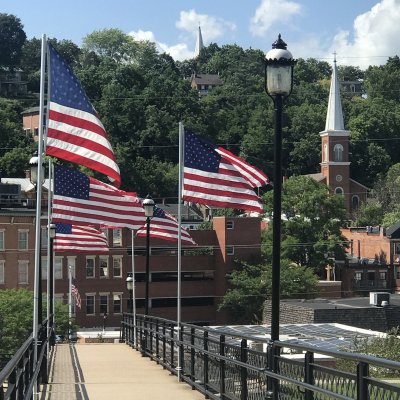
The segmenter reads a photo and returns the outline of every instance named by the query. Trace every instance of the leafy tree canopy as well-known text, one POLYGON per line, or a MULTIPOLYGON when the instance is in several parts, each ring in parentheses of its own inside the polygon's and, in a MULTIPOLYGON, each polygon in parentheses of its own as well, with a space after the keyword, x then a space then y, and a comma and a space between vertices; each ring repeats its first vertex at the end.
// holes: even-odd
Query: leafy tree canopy
POLYGON ((10 14, 0 13, 0 66, 12 69, 19 66, 22 51, 22 47, 26 39, 26 35, 23 29, 23 26, 20 19, 15 16, 10 14))

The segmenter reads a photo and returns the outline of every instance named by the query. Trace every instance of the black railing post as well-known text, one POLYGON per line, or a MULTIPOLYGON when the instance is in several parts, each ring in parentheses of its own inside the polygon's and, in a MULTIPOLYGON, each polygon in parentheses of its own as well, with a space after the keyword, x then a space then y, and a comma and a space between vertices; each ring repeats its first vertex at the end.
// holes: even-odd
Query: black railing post
POLYGON ((150 352, 150 356, 152 359, 153 355, 153 322, 151 318, 149 321, 149 332, 148 336, 149 340, 149 344, 148 347, 150 352))
MULTIPOLYGON (((241 386, 241 400, 247 400, 248 391, 247 384, 247 368, 243 366, 241 368, 240 366, 241 386)), ((247 363, 247 340, 242 338, 241 342, 240 355, 240 361, 244 363, 247 363)))
MULTIPOLYGON (((314 385, 314 353, 307 351, 305 355, 305 375, 304 379, 305 383, 307 383, 311 385, 314 385)), ((306 389, 305 392, 305 400, 314 400, 314 392, 310 390, 306 389)))
POLYGON ((368 382, 366 378, 369 376, 369 366, 367 363, 363 362, 359 362, 357 366, 357 400, 367 400, 369 399, 368 390, 368 382))
MULTIPOLYGON (((220 395, 221 399, 224 399, 225 391, 225 362, 226 361, 221 358, 220 360, 220 395)), ((221 357, 224 357, 225 355, 225 335, 220 335, 220 350, 219 352, 221 357)))
POLYGON ((179 350, 179 354, 180 360, 179 358, 180 374, 180 380, 183 381, 182 376, 184 373, 184 346, 183 342, 184 332, 184 326, 181 324, 182 325, 178 326, 179 338, 180 343, 179 346, 180 352, 179 350))
POLYGON ((203 338, 204 358, 204 376, 203 378, 204 382, 204 386, 206 393, 204 398, 209 399, 209 396, 207 395, 208 389, 208 375, 209 377, 208 371, 209 367, 208 362, 208 331, 204 331, 203 338))
POLYGON ((163 364, 163 369, 165 369, 166 361, 166 326, 164 321, 163 323, 163 327, 162 329, 163 333, 162 342, 163 352, 162 350, 163 356, 162 355, 163 364))
POLYGON ((159 363, 159 358, 160 360, 159 351, 159 321, 157 318, 156 323, 156 330, 155 334, 156 348, 155 353, 156 351, 156 361, 158 365, 159 363))
MULTIPOLYGON (((191 345, 191 364, 190 371, 191 381, 194 382, 195 382, 196 378, 195 377, 195 347, 194 349, 195 341, 195 327, 194 329, 192 326, 190 335, 191 335, 190 341, 191 345)), ((195 390, 195 387, 196 386, 192 385, 192 390, 195 390)))
POLYGON ((171 350, 170 358, 170 362, 171 368, 172 370, 175 366, 174 359, 174 326, 172 323, 170 326, 170 352, 171 350))

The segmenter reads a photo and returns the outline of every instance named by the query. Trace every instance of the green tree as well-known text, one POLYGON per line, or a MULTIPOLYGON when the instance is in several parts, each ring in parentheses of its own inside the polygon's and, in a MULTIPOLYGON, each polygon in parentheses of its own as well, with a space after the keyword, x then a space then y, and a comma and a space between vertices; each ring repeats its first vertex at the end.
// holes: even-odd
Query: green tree
MULTIPOLYGON (((232 286, 227 292, 218 308, 227 310, 235 323, 257 323, 261 322, 264 301, 270 297, 272 288, 272 268, 270 264, 251 265, 244 262, 238 269, 232 272, 230 279, 232 286)), ((308 298, 316 293, 316 285, 319 279, 310 268, 296 266, 288 260, 281 260, 281 296, 284 298, 308 298)))
POLYGON ((33 321, 33 293, 25 289, 2 289, 0 293, 0 354, 14 354, 19 347, 27 340, 32 331, 33 321))
MULTIPOLYGON (((319 276, 323 277, 326 260, 326 254, 334 254, 336 259, 344 259, 346 240, 341 233, 341 228, 345 226, 346 214, 342 197, 330 194, 326 185, 321 184, 306 176, 292 177, 284 182, 282 189, 282 214, 286 217, 282 222, 282 257, 290 260, 300 266, 312 268, 319 276)), ((263 252, 267 260, 272 260, 272 229, 267 229, 264 233, 263 252)), ((273 209, 273 192, 269 192, 263 196, 268 211, 273 209)))
POLYGON ((10 14, 0 13, 0 66, 12 69, 19 66, 19 64, 22 52, 22 47, 26 39, 26 35, 23 29, 23 26, 19 18, 10 14))

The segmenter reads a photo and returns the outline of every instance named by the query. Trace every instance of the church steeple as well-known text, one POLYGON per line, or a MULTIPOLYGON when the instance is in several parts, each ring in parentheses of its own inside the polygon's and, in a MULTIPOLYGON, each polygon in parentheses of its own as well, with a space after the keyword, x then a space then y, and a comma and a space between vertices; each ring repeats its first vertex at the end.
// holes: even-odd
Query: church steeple
POLYGON ((342 110, 342 106, 340 94, 340 87, 337 70, 336 59, 336 53, 334 53, 334 58, 333 69, 330 88, 326 121, 325 127, 325 131, 344 131, 344 123, 342 110))
POLYGON ((197 37, 196 44, 196 45, 194 53, 194 57, 195 59, 199 57, 200 53, 204 46, 202 37, 201 28, 199 24, 197 37))

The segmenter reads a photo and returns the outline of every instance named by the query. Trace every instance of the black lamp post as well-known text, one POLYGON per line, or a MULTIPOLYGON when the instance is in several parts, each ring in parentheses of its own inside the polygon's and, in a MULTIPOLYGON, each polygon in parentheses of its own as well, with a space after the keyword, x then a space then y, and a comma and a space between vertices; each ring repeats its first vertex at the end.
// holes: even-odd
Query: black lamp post
POLYGON ((126 286, 129 293, 129 300, 128 309, 129 313, 133 313, 133 287, 134 283, 133 278, 131 275, 128 275, 127 279, 126 277, 126 286))
POLYGON ((146 275, 145 298, 145 315, 148 316, 149 302, 149 273, 150 239, 150 221, 154 214, 154 208, 155 204, 153 200, 150 195, 147 195, 143 202, 143 206, 146 219, 147 228, 146 235, 146 275))
MULTIPOLYGON (((38 286, 33 290, 37 291, 38 296, 37 303, 37 324, 41 325, 43 320, 42 311, 43 313, 42 298, 42 276, 41 259, 41 255, 39 254, 38 278, 38 282, 35 282, 35 286, 38 286)), ((31 183, 35 186, 37 191, 38 179, 38 169, 39 159, 37 150, 33 155, 29 161, 30 171, 30 179, 31 183)), ((40 242, 38 248, 41 249, 41 237, 35 238, 40 242)), ((38 197, 36 201, 42 201, 38 197)), ((40 221, 36 221, 37 224, 40 224, 40 221)))
POLYGON ((48 254, 49 258, 49 271, 48 275, 49 283, 48 288, 49 286, 49 296, 48 294, 49 301, 48 305, 49 311, 49 326, 51 330, 51 340, 53 345, 55 343, 53 342, 54 336, 54 249, 53 245, 54 243, 54 239, 56 235, 56 225, 52 223, 48 225, 49 243, 49 250, 48 254))
POLYGON ((291 53, 287 50, 287 46, 279 34, 278 38, 272 45, 272 49, 265 55, 265 88, 266 92, 274 101, 275 132, 274 149, 274 165, 273 184, 274 188, 273 201, 273 243, 272 266, 271 328, 271 341, 279 340, 279 323, 280 301, 280 264, 281 242, 281 201, 282 179, 282 109, 283 99, 290 95, 293 87, 293 68, 296 61, 293 58, 291 53))

